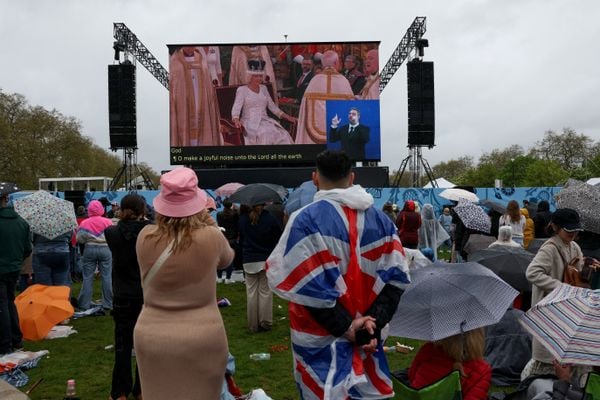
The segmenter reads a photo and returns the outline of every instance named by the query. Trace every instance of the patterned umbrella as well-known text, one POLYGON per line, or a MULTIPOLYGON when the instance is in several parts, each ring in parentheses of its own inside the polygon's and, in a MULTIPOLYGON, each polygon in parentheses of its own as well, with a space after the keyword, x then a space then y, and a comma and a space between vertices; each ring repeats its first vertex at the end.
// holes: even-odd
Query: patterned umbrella
POLYGON ((517 295, 516 291, 487 268, 474 262, 450 264, 438 261, 431 265, 411 271, 411 282, 402 296, 396 312, 401 318, 393 319, 390 328, 390 335, 423 340, 439 340, 481 327, 497 323, 502 317, 517 295))
POLYGON ((235 182, 230 182, 232 183, 228 183, 221 186, 215 190, 215 195, 218 196, 222 198, 226 198, 233 194, 235 191, 244 186, 243 184, 235 182))
POLYGON ((557 195, 557 208, 571 208, 575 210, 579 213, 582 225, 585 230, 600 234, 600 214, 598 211, 600 208, 600 186, 596 186, 572 179, 571 178, 557 195))
POLYGON ((455 201, 459 201, 463 199, 473 202, 478 202, 479 198, 473 193, 463 189, 457 188, 449 188, 439 193, 439 196, 449 200, 455 201))
POLYGON ((311 203, 312 202, 317 191, 316 187, 312 181, 307 181, 303 183, 290 194, 286 202, 285 206, 285 210, 288 215, 290 215, 295 211, 311 203))
POLYGON ((455 212, 467 228, 486 233, 490 233, 491 229, 491 221, 488 215, 483 210, 481 207, 465 199, 461 199, 458 204, 454 209, 455 212))
POLYGON ((0 182, 0 196, 7 194, 10 194, 15 192, 20 191, 20 190, 15 183, 9 182, 0 182))
POLYGON ((522 325, 538 339, 560 363, 566 363, 590 365, 600 365, 600 290, 593 290, 562 284, 529 310, 521 319, 522 325))
POLYGON ((77 227, 77 223, 73 203, 54 196, 45 191, 39 190, 28 196, 15 200, 14 204, 15 210, 18 214, 28 222, 33 232, 49 239, 53 239, 77 227))

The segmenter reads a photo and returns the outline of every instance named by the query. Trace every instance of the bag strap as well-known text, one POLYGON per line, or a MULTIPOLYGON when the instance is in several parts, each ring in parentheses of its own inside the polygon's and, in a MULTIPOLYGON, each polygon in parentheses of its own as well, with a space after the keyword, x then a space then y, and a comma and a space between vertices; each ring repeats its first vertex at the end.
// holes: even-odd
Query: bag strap
POLYGON ((169 243, 144 277, 142 281, 142 287, 146 287, 150 283, 154 277, 159 271, 162 266, 167 259, 171 256, 174 243, 174 240, 171 240, 169 243))
POLYGON ((569 263, 564 256, 556 244, 550 241, 546 241, 540 248, 547 244, 551 245, 556 248, 557 251, 563 262, 565 266, 565 268, 567 268, 569 263))

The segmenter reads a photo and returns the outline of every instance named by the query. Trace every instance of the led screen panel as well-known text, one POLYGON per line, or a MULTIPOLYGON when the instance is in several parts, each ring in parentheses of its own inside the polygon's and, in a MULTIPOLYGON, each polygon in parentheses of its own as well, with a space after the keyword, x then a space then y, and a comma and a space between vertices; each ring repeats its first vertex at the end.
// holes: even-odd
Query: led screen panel
POLYGON ((341 42, 337 43, 284 43, 216 45, 169 45, 170 127, 171 164, 214 165, 288 165, 313 163, 317 154, 327 148, 345 149, 354 161, 380 161, 379 66, 378 50, 379 42, 341 42))

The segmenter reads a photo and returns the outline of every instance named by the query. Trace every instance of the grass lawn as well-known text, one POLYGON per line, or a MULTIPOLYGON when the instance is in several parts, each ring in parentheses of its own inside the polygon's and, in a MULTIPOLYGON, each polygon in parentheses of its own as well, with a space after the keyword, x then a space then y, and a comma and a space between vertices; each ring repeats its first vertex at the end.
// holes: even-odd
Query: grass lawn
MULTIPOLYGON (((114 355, 112 349, 104 349, 113 344, 113 320, 110 315, 98 317, 88 317, 70 321, 78 333, 67 338, 25 343, 25 349, 30 351, 49 350, 49 355, 40 361, 37 367, 26 372, 30 378, 29 384, 20 389, 24 391, 42 377, 43 381, 30 395, 32 399, 58 400, 64 396, 67 379, 76 379, 78 395, 83 399, 98 400, 107 399, 110 393, 112 370, 114 355)), ((286 302, 275 296, 273 314, 274 323, 272 332, 250 333, 246 326, 245 287, 241 282, 228 285, 219 284, 217 291, 218 297, 227 297, 233 305, 220 309, 224 320, 228 337, 230 352, 236 357, 236 371, 234 378, 239 387, 246 393, 255 388, 262 388, 275 400, 295 399, 299 398, 292 374, 292 358, 290 349, 289 328, 286 302), (271 359, 266 361, 254 361, 249 358, 251 353, 271 353, 271 359)), ((409 339, 389 338, 387 342, 393 345, 397 341, 416 348, 411 354, 387 353, 391 371, 408 367, 421 342, 409 339)), ((100 298, 100 282, 96 280, 94 300, 100 298)), ((79 285, 75 284, 73 293, 79 294, 79 285)), ((500 388, 492 388, 494 392, 500 388)))

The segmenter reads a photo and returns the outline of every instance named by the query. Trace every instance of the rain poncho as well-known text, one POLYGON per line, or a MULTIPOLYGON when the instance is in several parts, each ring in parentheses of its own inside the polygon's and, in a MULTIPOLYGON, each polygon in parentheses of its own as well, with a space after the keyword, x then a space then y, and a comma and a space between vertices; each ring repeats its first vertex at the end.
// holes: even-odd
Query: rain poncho
POLYGON ((418 248, 431 248, 434 252, 436 260, 437 258, 437 250, 440 245, 450 238, 450 236, 439 222, 435 215, 435 214, 432 204, 425 204, 421 211, 421 225, 418 232, 419 236, 419 241, 418 248))

